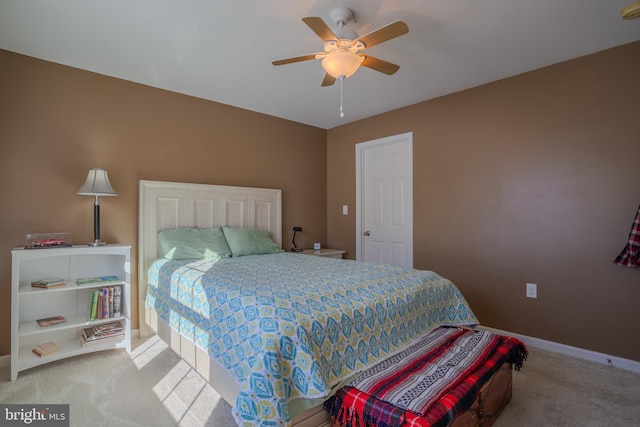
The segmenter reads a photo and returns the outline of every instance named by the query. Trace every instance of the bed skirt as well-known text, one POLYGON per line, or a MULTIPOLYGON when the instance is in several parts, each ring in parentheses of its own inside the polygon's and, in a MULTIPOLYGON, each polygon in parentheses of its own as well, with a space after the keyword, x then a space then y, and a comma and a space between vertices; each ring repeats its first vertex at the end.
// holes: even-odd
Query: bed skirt
MULTIPOLYGON (((239 387, 234 379, 212 358, 203 350, 174 330, 158 316, 155 310, 145 308, 145 321, 152 331, 169 346, 171 350, 175 353, 210 384, 213 389, 228 403, 233 406, 239 393, 239 387)), ((322 404, 318 404, 294 416, 291 427, 331 427, 331 418, 323 409, 322 404)))
MULTIPOLYGON (((220 394, 223 399, 233 406, 239 391, 239 387, 230 375, 202 350, 193 343, 170 328, 168 324, 158 317, 155 311, 146 309, 146 323, 181 359, 185 361, 197 372, 220 394)), ((449 424, 438 424, 452 427, 491 426, 511 399, 512 391, 512 374, 513 366, 508 360, 504 360, 488 379, 483 384, 470 407, 459 414, 449 424)), ((333 419, 323 409, 323 405, 317 405, 293 417, 293 427, 346 427, 333 419)), ((366 424, 352 423, 350 427, 373 427, 366 424)))

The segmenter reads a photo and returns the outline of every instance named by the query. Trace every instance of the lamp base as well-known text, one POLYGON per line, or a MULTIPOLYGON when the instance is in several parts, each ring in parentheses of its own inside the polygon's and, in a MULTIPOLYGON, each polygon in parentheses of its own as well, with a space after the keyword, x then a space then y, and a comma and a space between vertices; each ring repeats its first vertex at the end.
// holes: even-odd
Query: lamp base
POLYGON ((301 248, 291 248, 291 252, 303 252, 303 249, 301 248))
POLYGON ((105 241, 97 240, 96 240, 93 242, 88 243, 88 246, 92 246, 96 247, 99 246, 103 246, 107 244, 105 241))

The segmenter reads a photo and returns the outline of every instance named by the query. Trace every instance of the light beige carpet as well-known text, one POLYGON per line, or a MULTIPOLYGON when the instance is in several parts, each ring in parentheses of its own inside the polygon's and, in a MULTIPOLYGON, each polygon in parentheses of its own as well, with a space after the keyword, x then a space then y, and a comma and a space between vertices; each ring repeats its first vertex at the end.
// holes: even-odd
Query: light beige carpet
POLYGON ((565 427, 640 427, 640 374, 627 371, 611 366, 588 361, 530 347, 529 357, 521 371, 513 371, 513 396, 511 401, 495 424, 494 427, 538 427, 542 426, 565 427))
MULTIPOLYGON (((20 373, 16 382, 9 383, 9 367, 0 369, 0 403, 69 403, 71 426, 83 427, 88 426, 204 426, 227 427, 235 425, 230 413, 230 406, 193 371, 161 342, 154 338, 138 343, 131 355, 121 350, 100 352, 55 362, 20 373)), ((522 370, 513 374, 513 399, 494 426, 500 427, 553 426, 618 426, 623 427, 640 426, 640 375, 615 368, 530 347, 530 355, 522 370)))

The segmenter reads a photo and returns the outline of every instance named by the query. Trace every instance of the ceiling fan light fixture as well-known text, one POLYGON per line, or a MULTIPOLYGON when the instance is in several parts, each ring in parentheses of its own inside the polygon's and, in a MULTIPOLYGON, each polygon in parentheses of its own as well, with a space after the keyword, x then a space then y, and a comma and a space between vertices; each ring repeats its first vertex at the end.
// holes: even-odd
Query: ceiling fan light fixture
POLYGON ((640 1, 636 1, 635 2, 628 4, 620 11, 622 19, 635 19, 640 18, 640 1))
POLYGON ((365 58, 353 52, 346 48, 337 48, 332 52, 325 56, 322 62, 323 69, 330 75, 335 78, 341 78, 339 77, 347 78, 355 73, 365 58))
POLYGON ((342 87, 342 81, 355 73, 361 65, 367 68, 389 75, 393 74, 399 70, 399 66, 363 53, 361 51, 408 33, 409 27, 402 21, 398 20, 368 33, 361 37, 354 31, 344 27, 353 17, 353 11, 345 6, 331 10, 331 17, 337 28, 332 29, 319 17, 308 16, 301 19, 324 43, 324 51, 315 53, 272 61, 273 66, 277 66, 315 59, 321 60, 322 66, 325 72, 321 85, 323 87, 331 86, 339 79, 342 87))

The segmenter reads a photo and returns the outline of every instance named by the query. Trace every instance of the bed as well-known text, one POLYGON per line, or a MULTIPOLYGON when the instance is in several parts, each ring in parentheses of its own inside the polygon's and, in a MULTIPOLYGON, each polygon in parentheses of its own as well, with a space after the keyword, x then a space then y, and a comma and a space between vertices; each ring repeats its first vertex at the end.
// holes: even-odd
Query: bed
POLYGON ((384 265, 323 258, 274 250, 270 253, 194 260, 164 260, 158 240, 158 232, 181 229, 265 230, 277 248, 281 248, 281 190, 150 181, 140 181, 139 238, 139 296, 142 336, 152 330, 209 382, 233 408, 233 415, 239 425, 294 425, 302 427, 332 424, 321 404, 356 374, 401 351, 420 337, 442 325, 474 326, 478 321, 455 285, 435 273, 384 265))

